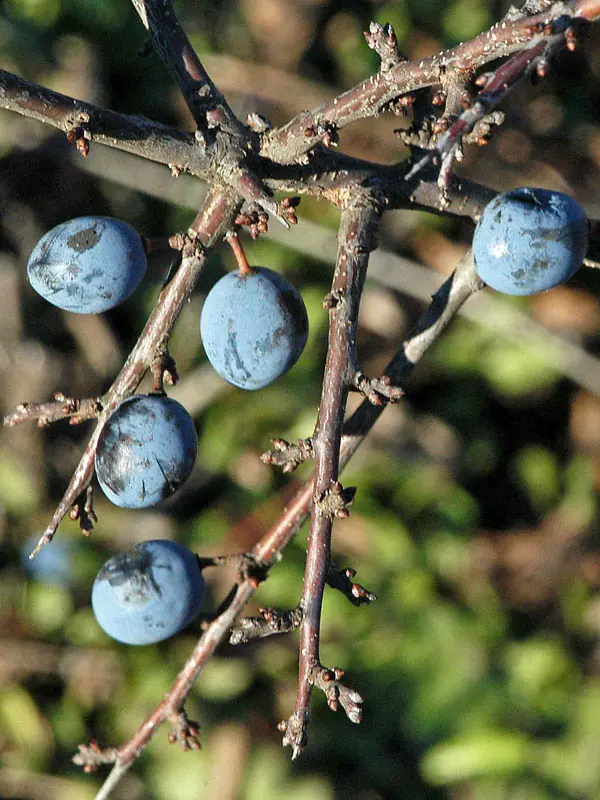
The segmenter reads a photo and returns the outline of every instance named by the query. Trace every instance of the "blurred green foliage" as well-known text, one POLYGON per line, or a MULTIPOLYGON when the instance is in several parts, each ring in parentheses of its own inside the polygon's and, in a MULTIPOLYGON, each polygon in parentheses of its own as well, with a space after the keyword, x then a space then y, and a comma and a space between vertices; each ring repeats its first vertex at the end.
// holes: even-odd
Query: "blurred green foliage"
MULTIPOLYGON (((343 478, 359 488, 351 519, 336 524, 334 547, 339 564, 358 568, 357 579, 378 596, 376 605, 354 609, 342 595, 327 591, 323 614, 322 661, 346 668, 348 681, 365 697, 364 723, 357 727, 327 709, 323 696, 315 695, 309 748, 296 763, 282 750, 276 724, 294 708, 298 639, 293 635, 238 648, 223 646, 195 684, 186 708, 202 725, 203 752, 183 753, 166 743, 167 730, 159 732, 113 796, 154 800, 286 798, 290 800, 348 798, 590 800, 600 796, 599 562, 596 494, 600 471, 600 401, 563 377, 548 347, 519 344, 459 318, 419 367, 400 406, 389 408, 343 478)), ((171 641, 149 648, 128 648, 111 641, 97 628, 89 604, 89 589, 99 565, 116 550, 144 538, 173 537, 205 555, 248 549, 276 517, 297 477, 277 475, 258 460, 271 438, 310 436, 319 398, 328 322, 322 306, 332 269, 265 238, 248 245, 250 260, 283 271, 302 289, 311 322, 310 344, 296 368, 280 382, 257 394, 220 386, 218 399, 206 406, 205 360, 197 331, 202 295, 233 261, 224 248, 211 258, 197 294, 183 314, 171 342, 201 441, 197 469, 180 494, 159 508, 140 513, 117 510, 97 496, 98 525, 88 541, 79 537, 75 523, 64 522, 57 536, 70 543, 71 576, 47 582, 28 572, 22 545, 46 527, 91 430, 58 424, 45 432, 28 425, 0 432, 0 797, 82 800, 93 797, 102 776, 82 776, 69 761, 78 744, 94 736, 106 746, 123 743, 160 700, 193 647, 199 622, 171 641)), ((4 112, 0 140, 0 376, 4 414, 24 399, 43 400, 57 390, 88 397, 106 390, 156 299, 163 273, 159 264, 130 302, 99 320, 74 319, 39 301, 23 280, 28 251, 49 227, 78 214, 106 213, 125 218, 146 235, 162 235, 187 226, 194 212, 142 190, 146 165, 123 168, 117 180, 102 171, 114 155, 92 145, 86 172, 59 136, 4 112)), ((360 35, 371 19, 394 24, 404 53, 414 59, 471 37, 506 11, 507 3, 478 0, 406 0, 402 2, 254 0, 182 0, 176 5, 189 34, 240 114, 257 108, 281 123, 292 114, 298 74, 332 94, 370 75, 378 63, 360 35), (250 80, 234 83, 226 56, 239 60, 242 77, 252 63, 267 66, 281 83, 275 100, 250 80)), ((190 119, 158 59, 137 56, 145 36, 126 0, 6 0, 0 18, 1 66, 69 94, 188 128, 190 119)), ((587 44, 588 66, 579 53, 561 60, 548 82, 517 94, 499 139, 482 153, 467 152, 467 174, 497 187, 547 182, 598 203, 598 144, 589 126, 599 99, 597 34, 587 44)), ((381 244, 446 269, 471 233, 470 226, 420 213, 387 216, 381 244)), ((528 304, 541 319, 567 319, 560 331, 597 353, 599 317, 594 276, 581 275, 574 286, 528 304)), ((421 308, 412 298, 387 291, 397 322, 391 334, 380 331, 378 313, 366 317, 359 344, 367 374, 377 374, 421 308)), ((258 593, 250 614, 259 606, 294 607, 301 592, 306 541, 304 528, 258 593)), ((379 119, 347 142, 351 151, 382 162, 406 156, 379 119)), ((299 212, 333 230, 338 213, 307 199, 299 212)), ((223 599, 232 577, 211 571, 207 612, 223 599)))

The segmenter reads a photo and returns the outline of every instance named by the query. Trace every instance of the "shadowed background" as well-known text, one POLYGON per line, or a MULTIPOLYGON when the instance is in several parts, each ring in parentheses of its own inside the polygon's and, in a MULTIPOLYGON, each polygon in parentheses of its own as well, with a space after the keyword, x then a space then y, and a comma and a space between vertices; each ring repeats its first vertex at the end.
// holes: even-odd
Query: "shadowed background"
MULTIPOLYGON (((157 800, 286 798, 293 800, 408 798, 467 800, 591 800, 600 794, 600 566, 596 498, 600 472, 600 274, 585 270, 566 285, 534 298, 509 300, 491 292, 473 300, 415 372, 402 404, 388 408, 343 478, 359 488, 351 518, 335 525, 334 546, 339 565, 356 567, 358 580, 379 596, 376 605, 356 609, 331 589, 324 599, 322 661, 346 669, 348 682, 366 698, 363 724, 356 728, 315 693, 309 748, 293 765, 275 727, 294 707, 298 645, 295 635, 219 651, 192 689, 186 709, 201 725, 202 753, 181 753, 160 730, 113 796, 157 800)), ((109 554, 142 539, 174 538, 204 555, 246 550, 257 540, 308 467, 283 477, 259 461, 272 435, 291 439, 311 435, 319 396, 328 325, 322 302, 332 273, 338 212, 308 198, 299 207, 301 225, 287 234, 273 221, 269 236, 247 246, 250 262, 282 271, 303 293, 312 326, 306 351, 292 372, 264 391, 249 394, 225 385, 207 365, 199 337, 199 313, 206 291, 234 261, 225 246, 212 253, 198 291, 182 313, 170 345, 182 379, 171 394, 185 404, 197 424, 201 448, 193 477, 172 500, 150 511, 119 511, 96 493, 97 527, 87 541, 68 520, 37 563, 24 558, 50 518, 79 458, 91 428, 60 423, 42 431, 31 424, 0 430, 0 797, 29 800, 89 800, 102 776, 84 776, 69 761, 78 744, 94 736, 104 745, 123 743, 162 697, 194 645, 198 623, 168 642, 140 649, 111 642, 96 625, 88 600, 94 576, 109 554)), ((81 398, 106 391, 156 300, 166 266, 153 260, 146 280, 127 303, 102 317, 65 314, 39 298, 24 280, 28 254, 45 231, 74 215, 107 214, 126 220, 146 236, 162 236, 188 227, 203 196, 202 184, 93 143, 87 160, 55 132, 10 113, 0 112, 0 400, 3 415, 24 400, 48 400, 56 390, 81 398)), ((483 0, 366 2, 334 0, 186 0, 177 5, 184 27, 218 87, 241 116, 257 110, 278 124, 353 85, 378 68, 362 36, 370 20, 393 23, 404 55, 417 60, 475 35, 506 12, 508 4, 483 0)), ((192 130, 189 114, 158 58, 138 55, 145 38, 133 8, 123 0, 6 0, 0 20, 0 67, 75 97, 192 130)), ((596 125, 600 88, 600 36, 593 29, 580 50, 559 56, 548 79, 519 89, 503 107, 508 120, 485 149, 469 148, 460 172, 500 190, 531 184, 571 193, 592 216, 600 217, 600 137, 596 125)), ((471 242, 472 225, 426 213, 397 212, 385 215, 378 254, 362 301, 359 352, 366 374, 378 374, 429 297, 471 242)), ((342 131, 341 149, 383 163, 407 156, 393 130, 408 122, 388 114, 342 131)), ((306 532, 304 528, 256 595, 256 606, 293 607, 301 594, 306 532)), ((223 598, 234 576, 212 570, 207 611, 223 598)))

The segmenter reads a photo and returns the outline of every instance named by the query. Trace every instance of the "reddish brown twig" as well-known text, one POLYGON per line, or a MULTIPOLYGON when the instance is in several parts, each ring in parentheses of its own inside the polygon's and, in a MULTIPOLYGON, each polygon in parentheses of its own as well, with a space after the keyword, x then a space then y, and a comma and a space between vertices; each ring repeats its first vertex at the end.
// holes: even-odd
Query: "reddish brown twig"
POLYGON ((294 712, 284 726, 283 742, 291 746, 293 759, 298 756, 306 742, 311 690, 322 670, 319 658, 319 640, 322 600, 330 564, 330 542, 334 516, 348 516, 342 486, 338 483, 341 436, 348 387, 347 383, 349 359, 354 346, 355 324, 370 251, 375 247, 374 241, 380 215, 372 208, 352 208, 343 212, 339 234, 339 248, 328 308, 330 316, 329 343, 319 412, 312 442, 315 460, 314 495, 303 591, 300 605, 303 610, 301 633, 298 693, 294 712), (334 507, 330 501, 332 495, 342 501, 343 506, 334 507))
MULTIPOLYGON (((208 246, 234 222, 262 228, 265 218, 237 222, 241 196, 257 201, 269 209, 269 189, 315 193, 344 209, 340 251, 329 306, 331 319, 330 342, 321 406, 314 439, 306 449, 287 447, 285 466, 299 457, 315 456, 315 477, 302 488, 277 525, 257 545, 231 596, 206 630, 166 698, 124 747, 103 751, 95 745, 82 752, 81 763, 90 768, 95 760, 116 764, 100 795, 106 794, 145 746, 161 722, 171 721, 175 739, 192 748, 197 742, 197 728, 186 718, 183 703, 193 682, 256 589, 263 574, 297 530, 312 503, 313 514, 305 586, 297 614, 303 618, 299 689, 296 711, 284 726, 285 739, 296 755, 305 744, 311 687, 322 688, 332 709, 342 706, 353 723, 360 720, 362 698, 342 684, 342 670, 324 668, 319 661, 320 607, 326 582, 359 601, 368 602, 370 593, 352 581, 353 574, 331 571, 329 547, 333 517, 347 517, 354 490, 342 488, 337 476, 382 411, 372 404, 399 396, 411 370, 467 298, 481 286, 468 259, 441 290, 382 378, 368 381, 357 368, 354 349, 359 298, 378 213, 372 206, 436 208, 436 183, 427 167, 404 182, 400 180, 407 168, 379 166, 332 153, 339 129, 357 119, 374 114, 421 88, 443 86, 447 113, 453 112, 467 73, 493 60, 517 54, 513 63, 529 54, 520 53, 539 37, 545 44, 557 31, 544 27, 562 15, 600 15, 600 2, 547 3, 542 0, 528 0, 525 13, 544 12, 541 20, 526 20, 516 13, 475 40, 417 64, 395 61, 390 31, 376 31, 373 44, 382 57, 381 72, 320 109, 302 115, 277 132, 258 122, 249 130, 239 123, 208 77, 177 23, 168 0, 134 0, 159 51, 173 72, 198 121, 199 133, 196 139, 156 126, 164 146, 159 153, 152 145, 153 124, 104 112, 95 119, 96 108, 69 103, 70 99, 38 89, 27 98, 25 87, 0 72, 0 103, 74 133, 71 138, 111 143, 105 133, 120 124, 135 143, 128 148, 172 166, 173 172, 188 170, 214 183, 208 206, 195 222, 190 238, 182 244, 182 266, 163 292, 133 352, 102 403, 99 423, 57 514, 56 526, 65 512, 65 502, 75 503, 79 514, 94 512, 83 491, 91 479, 95 443, 106 415, 124 397, 134 391, 147 368, 154 370, 155 386, 161 387, 168 365, 167 343, 176 318, 197 277, 204 255, 195 242, 208 246), (341 432, 347 391, 353 385, 368 397, 341 432)), ((451 179, 453 146, 442 168, 442 184, 457 213, 475 216, 491 190, 451 179)), ((286 627, 285 613, 269 611, 271 628, 286 627)), ((274 209, 291 222, 294 209, 282 204, 274 209)), ((574 42, 565 29, 566 47, 574 42)), ((47 530, 47 542, 57 527, 47 530)))
POLYGON ((170 0, 131 0, 149 34, 150 42, 173 76, 198 126, 196 133, 197 146, 209 155, 213 176, 234 189, 237 193, 250 202, 256 202, 279 219, 287 227, 289 223, 260 177, 249 168, 246 160, 249 152, 258 151, 259 139, 254 132, 239 121, 208 75, 184 31, 181 27, 170 0))
POLYGON ((546 24, 565 15, 590 21, 600 18, 600 0, 573 0, 569 2, 556 2, 535 16, 522 16, 504 20, 471 40, 454 48, 416 62, 404 61, 385 71, 381 71, 316 109, 301 113, 282 127, 268 131, 262 137, 261 154, 287 164, 295 163, 323 139, 323 130, 328 126, 338 130, 353 122, 379 114, 393 100, 423 88, 441 84, 444 76, 449 70, 458 72, 474 71, 495 60, 505 58, 522 49, 538 35, 534 27, 538 23, 546 24))
MULTIPOLYGON (((107 752, 115 765, 96 800, 103 800, 134 762, 162 722, 181 710, 186 697, 193 683, 219 644, 223 641, 257 588, 258 583, 249 576, 237 585, 226 607, 206 628, 182 671, 163 700, 145 721, 131 739, 119 748, 108 748, 107 752)), ((403 344, 397 355, 387 367, 386 371, 398 384, 407 379, 416 364, 431 345, 435 342, 466 300, 482 287, 470 258, 466 257, 454 273, 442 286, 403 344)), ((310 477, 287 504, 279 519, 257 544, 250 554, 255 563, 266 569, 276 562, 283 550, 295 535, 308 516, 314 494, 314 477, 310 477)), ((382 412, 382 408, 374 406, 365 400, 345 425, 340 451, 340 470, 346 465, 382 412)), ((77 763, 84 764, 80 755, 77 763)))
POLYGON ((433 149, 417 162, 407 174, 405 179, 410 180, 427 164, 437 158, 442 159, 440 183, 444 189, 449 182, 452 154, 460 144, 464 136, 472 131, 476 124, 480 122, 518 85, 535 71, 541 59, 546 63, 561 49, 567 46, 566 31, 570 30, 564 21, 559 20, 553 24, 531 23, 527 30, 534 36, 540 37, 538 41, 534 38, 524 50, 513 56, 493 73, 485 77, 483 89, 472 104, 459 117, 439 140, 433 149))

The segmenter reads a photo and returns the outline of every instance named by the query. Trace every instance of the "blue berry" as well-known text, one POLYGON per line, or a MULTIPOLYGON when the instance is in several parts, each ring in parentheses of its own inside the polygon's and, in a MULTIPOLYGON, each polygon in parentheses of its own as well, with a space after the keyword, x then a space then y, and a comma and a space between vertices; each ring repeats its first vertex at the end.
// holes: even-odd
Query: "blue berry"
POLYGON ((196 556, 185 547, 167 540, 151 540, 139 544, 109 559, 100 570, 93 585, 91 597, 93 610, 100 627, 111 637, 126 644, 145 645, 161 641, 174 635, 192 621, 199 611, 204 589, 204 582, 196 556))
POLYGON ((226 380, 234 385, 247 390, 257 390, 269 385, 292 367, 303 351, 308 336, 308 320, 305 306, 299 292, 281 275, 266 268, 256 267, 247 273, 231 272, 218 281, 208 294, 201 314, 201 336, 207 356, 216 371, 226 380))
POLYGON ((62 223, 45 234, 31 253, 27 268, 29 283, 42 297, 61 309, 82 314, 101 313, 118 305, 128 298, 141 281, 146 271, 147 261, 142 239, 130 225, 119 220, 106 217, 81 217, 62 223))
POLYGON ((36 534, 28 538, 20 549, 20 563, 32 579, 46 584, 63 585, 72 583, 76 577, 73 562, 74 548, 72 541, 57 537, 50 543, 41 548, 34 558, 28 558, 38 543, 40 537, 36 534))
POLYGON ((193 420, 183 406, 173 399, 160 395, 136 395, 123 401, 107 419, 99 438, 95 459, 96 473, 104 494, 116 505, 125 508, 144 508, 155 504, 173 494, 188 478, 193 468, 197 452, 197 436, 193 420))
POLYGON ((569 279, 580 267, 585 256, 588 242, 588 226, 585 214, 577 202, 567 195, 558 192, 535 188, 520 188, 499 195, 488 204, 477 224, 473 240, 473 254, 477 273, 486 284, 499 291, 513 295, 530 295, 547 290, 569 279))

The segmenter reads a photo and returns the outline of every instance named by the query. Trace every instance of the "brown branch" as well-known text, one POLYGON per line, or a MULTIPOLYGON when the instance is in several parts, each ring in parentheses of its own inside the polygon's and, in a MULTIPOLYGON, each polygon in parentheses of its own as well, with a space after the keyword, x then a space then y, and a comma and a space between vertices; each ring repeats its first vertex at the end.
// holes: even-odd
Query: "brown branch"
POLYGON ((320 623, 323 594, 330 567, 330 546, 333 518, 348 514, 337 514, 328 501, 331 495, 342 498, 344 491, 338 482, 341 435, 347 395, 349 363, 354 346, 355 328, 359 304, 370 253, 376 247, 374 242, 380 215, 373 208, 351 208, 343 212, 339 234, 338 254, 331 292, 326 301, 330 314, 329 342, 320 404, 313 440, 315 464, 313 505, 301 605, 304 615, 301 628, 300 655, 298 690, 294 712, 284 727, 283 743, 292 746, 292 758, 298 757, 306 742, 311 690, 322 670, 319 658, 320 623))
POLYGON ((286 228, 289 224, 279 205, 273 201, 271 192, 257 175, 248 167, 246 160, 249 153, 258 151, 259 136, 239 121, 208 75, 178 20, 171 0, 131 0, 149 36, 152 46, 173 76, 198 126, 196 133, 197 147, 206 151, 210 158, 213 176, 232 188, 242 197, 250 202, 256 202, 267 211, 274 214, 286 228))
MULTIPOLYGON (((312 501, 313 513, 305 586, 300 608, 306 614, 303 626, 298 700, 296 710, 285 727, 285 738, 297 754, 305 742, 311 686, 322 688, 332 709, 341 704, 352 721, 359 722, 362 700, 358 694, 340 684, 341 671, 324 669, 318 661, 321 601, 325 582, 331 578, 329 551, 332 517, 346 515, 350 497, 337 481, 337 476, 381 411, 364 402, 340 434, 349 377, 348 363, 360 294, 370 247, 361 247, 361 238, 370 239, 378 213, 368 208, 344 212, 338 261, 331 299, 330 348, 314 443, 316 462, 315 477, 304 486, 277 525, 255 548, 256 563, 265 568, 272 564, 306 516, 312 501)), ((92 473, 95 442, 105 416, 124 397, 133 392, 158 353, 163 351, 182 303, 192 287, 203 260, 191 243, 178 272, 166 287, 137 344, 107 396, 101 418, 76 474, 80 474, 78 498, 92 473), (178 291, 169 294, 175 284, 178 291)), ((223 638, 259 584, 255 576, 242 577, 226 607, 207 628, 168 695, 129 742, 115 751, 102 751, 109 761, 115 761, 115 774, 121 774, 133 762, 160 723, 169 719, 186 741, 195 736, 185 715, 182 704, 201 668, 223 638)), ((281 171, 278 166, 247 152, 247 163, 262 168, 248 174, 251 180, 263 173, 280 185, 295 180, 303 185, 311 168, 318 177, 322 194, 342 208, 354 191, 355 199, 385 196, 390 178, 403 170, 353 163, 354 175, 333 178, 334 166, 345 163, 321 148, 311 160, 309 170, 281 171), (358 170, 363 168, 366 181, 356 182, 358 170), (321 159, 322 166, 315 172, 314 164, 321 159)), ((470 262, 465 262, 435 296, 434 301, 383 377, 402 384, 428 347, 433 343, 467 297, 481 287, 470 262)), ((403 63, 387 70, 387 82, 378 77, 352 90, 333 102, 339 121, 317 113, 307 127, 301 129, 293 148, 285 137, 278 158, 292 162, 319 141, 330 142, 341 125, 376 112, 381 106, 381 87, 398 97, 398 87, 392 84, 402 78, 403 63)), ((518 19, 501 29, 497 26, 470 43, 440 56, 429 64, 410 65, 407 76, 422 82, 428 68, 438 83, 444 71, 465 70, 520 49, 540 31, 521 26, 518 19)), ((227 140, 223 138, 224 167, 215 167, 210 137, 200 138, 194 149, 210 153, 208 172, 235 186, 238 194, 252 197, 252 191, 264 192, 261 183, 243 186, 243 153, 227 140)), ((214 188, 209 202, 210 206, 194 225, 202 245, 232 224, 237 197, 214 188)), ((435 206, 421 181, 391 193, 390 204, 435 206)), ((204 112, 207 130, 217 137, 229 127, 226 107, 213 117, 209 107, 204 112)), ((598 15, 600 3, 554 4, 544 19, 575 8, 598 15)), ((208 86, 207 97, 211 96, 211 86, 190 54, 183 53, 185 69, 195 82, 208 86)), ((86 136, 94 136, 85 118, 70 120, 86 136)), ((268 132, 262 137, 276 151, 277 131, 271 140, 268 132)), ((134 0, 139 7, 158 6, 157 1, 134 0)), ((240 126, 247 145, 255 146, 253 137, 240 126)), ((456 198, 463 196, 465 184, 457 185, 456 198)), ((546 6, 531 2, 530 9, 546 6)), ((160 8, 171 8, 165 1, 160 8)))
MULTIPOLYGON (((133 153, 145 159, 168 165, 175 174, 186 172, 209 182, 217 169, 210 153, 198 145, 193 136, 141 117, 118 114, 55 92, 0 70, 0 107, 37 120, 66 132, 71 129, 75 119, 85 118, 87 135, 96 143, 133 153)), ((410 208, 438 210, 439 202, 435 170, 422 172, 418 181, 404 182, 405 166, 384 166, 322 149, 313 156, 309 165, 281 165, 249 153, 246 160, 254 172, 260 175, 270 190, 298 194, 308 194, 327 199, 338 205, 351 193, 356 197, 363 194, 367 199, 373 192, 386 199, 387 208, 410 208)), ((454 180, 448 191, 452 204, 451 211, 462 216, 478 217, 483 207, 495 195, 489 189, 465 180, 454 180)), ((287 221, 294 222, 283 202, 278 210, 287 221)))
POLYGON ((45 427, 62 419, 69 418, 71 424, 77 424, 89 419, 96 419, 102 411, 102 402, 100 397, 82 399, 70 398, 61 393, 55 393, 55 400, 42 403, 32 402, 21 403, 14 411, 4 417, 3 424, 8 427, 12 427, 18 424, 36 419, 39 427, 45 427))
POLYGON ((569 29, 566 24, 559 21, 553 26, 541 26, 540 30, 531 23, 533 29, 545 37, 539 41, 534 42, 500 66, 495 72, 485 76, 483 89, 469 108, 465 109, 431 151, 416 163, 406 176, 407 180, 413 177, 427 164, 437 158, 442 158, 443 188, 449 183, 450 169, 444 166, 446 161, 451 161, 453 151, 460 146, 463 137, 470 133, 477 123, 481 122, 514 88, 530 77, 542 59, 548 62, 560 50, 566 46, 565 31, 569 29))
MULTIPOLYGON (((132 764, 163 722, 181 710, 193 683, 219 644, 223 641, 257 588, 257 582, 250 577, 238 583, 228 606, 206 628, 182 671, 163 700, 144 722, 130 740, 117 749, 107 748, 108 752, 114 753, 115 766, 106 781, 102 791, 112 788, 132 764)), ((476 275, 472 261, 467 256, 434 296, 432 303, 419 319, 399 351, 386 370, 397 383, 406 380, 414 367, 430 346, 435 342, 466 300, 483 286, 476 275)), ((273 565, 308 517, 314 494, 314 476, 308 479, 286 506, 279 519, 254 547, 251 554, 254 560, 266 569, 273 565)), ((365 400, 346 424, 340 451, 340 471, 346 465, 382 412, 382 408, 375 407, 365 400)), ((108 797, 108 791, 98 797, 108 797)), ((81 756, 77 762, 83 764, 81 756)))
MULTIPOLYGON (((164 699, 142 724, 131 739, 119 748, 106 748, 107 761, 116 763, 104 786, 112 788, 134 762, 161 724, 182 711, 184 702, 196 678, 218 646, 225 638, 235 621, 254 594, 258 585, 251 576, 237 584, 227 607, 206 628, 187 662, 164 699)), ((279 559, 281 552, 293 537, 306 518, 312 493, 312 483, 310 479, 297 493, 273 527, 266 533, 252 551, 253 560, 267 568, 279 559)), ((75 762, 86 768, 86 749, 80 751, 74 758, 75 762)), ((102 794, 104 787, 98 797, 108 797, 108 792, 102 794)))
POLYGON ((230 131, 242 139, 249 139, 248 131, 242 126, 222 95, 211 80, 178 20, 170 0, 131 0, 148 34, 152 47, 159 56, 173 77, 185 100, 199 128, 208 131, 218 119, 220 125, 228 127, 230 131))
MULTIPOLYGON (((448 82, 448 73, 462 74, 471 72, 486 63, 511 54, 546 34, 539 32, 539 26, 564 15, 593 20, 600 16, 600 2, 596 0, 574 0, 570 3, 556 3, 542 13, 532 17, 507 18, 471 41, 417 63, 405 62, 378 74, 310 112, 304 112, 281 128, 264 132, 260 138, 260 154, 268 159, 259 160, 252 152, 246 152, 246 162, 252 174, 240 173, 239 153, 233 145, 230 149, 234 164, 227 155, 229 144, 225 141, 224 148, 208 148, 187 135, 141 118, 121 115, 49 91, 0 70, 0 104, 6 108, 53 125, 66 132, 81 126, 86 136, 107 145, 130 151, 152 160, 171 165, 176 172, 188 171, 204 180, 219 174, 222 182, 233 185, 243 197, 254 199, 263 192, 262 205, 266 207, 261 181, 271 189, 325 195, 328 183, 330 192, 346 192, 364 185, 364 173, 370 168, 368 179, 379 191, 384 190, 391 207, 410 207, 411 187, 398 188, 398 176, 366 163, 335 159, 311 156, 310 162, 319 161, 316 173, 281 173, 281 164, 293 165, 332 129, 337 129, 355 120, 380 113, 386 104, 417 89, 448 82)), ((169 58, 184 67, 177 72, 181 81, 186 76, 192 86, 206 86, 207 75, 191 64, 195 57, 179 35, 170 41, 169 58), (185 49, 187 62, 177 47, 185 49)), ((433 210, 440 205, 438 192, 420 203, 433 210)), ((141 7, 156 6, 158 0, 134 0, 141 7)), ((530 2, 528 11, 538 8, 539 4, 530 2)), ((221 98, 210 90, 209 97, 221 98)), ((242 127, 249 137, 256 135, 242 127)), ((280 213, 271 204, 269 211, 280 213)), ((430 176, 421 175, 426 183, 430 176)))
POLYGON ((66 134, 76 126, 82 127, 89 140, 134 154, 155 162, 177 165, 179 172, 188 172, 204 180, 210 179, 211 163, 204 150, 198 147, 193 136, 139 116, 120 114, 104 108, 72 98, 28 81, 4 70, 0 70, 0 107, 20 114, 61 130, 66 134))
POLYGON ((324 131, 332 129, 337 131, 355 121, 380 114, 391 101, 421 89, 440 84, 448 71, 473 72, 485 64, 511 55, 544 35, 535 29, 536 23, 546 24, 562 16, 579 17, 591 21, 600 17, 600 0, 573 0, 567 3, 557 2, 540 14, 500 22, 468 42, 417 62, 403 61, 390 69, 379 72, 340 95, 311 111, 302 112, 282 127, 268 131, 262 137, 261 154, 282 163, 295 163, 323 140, 324 131))

